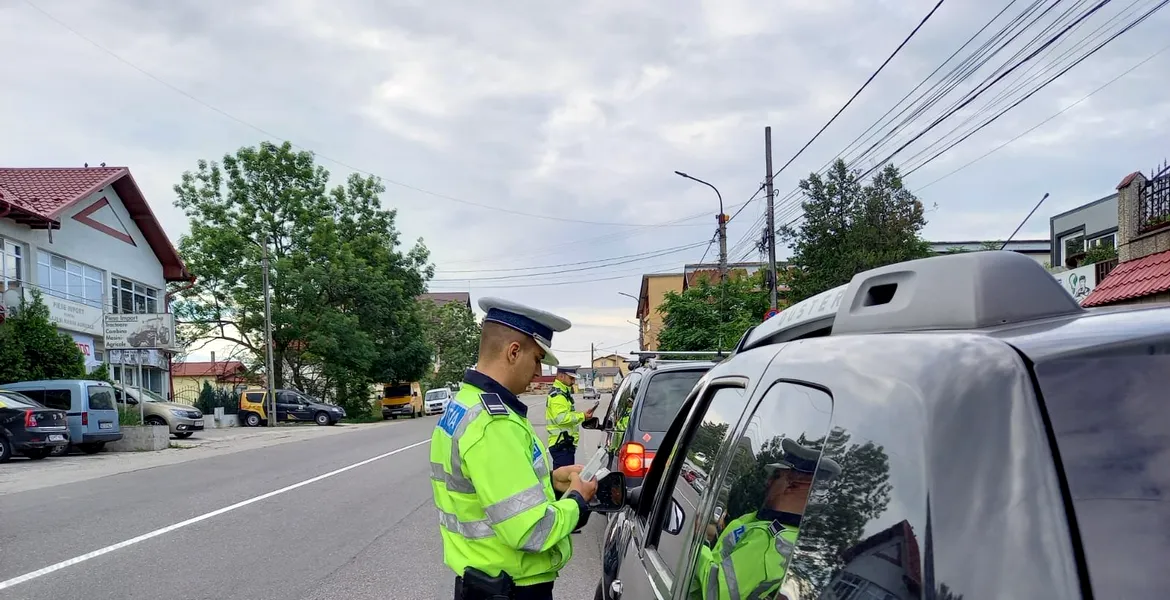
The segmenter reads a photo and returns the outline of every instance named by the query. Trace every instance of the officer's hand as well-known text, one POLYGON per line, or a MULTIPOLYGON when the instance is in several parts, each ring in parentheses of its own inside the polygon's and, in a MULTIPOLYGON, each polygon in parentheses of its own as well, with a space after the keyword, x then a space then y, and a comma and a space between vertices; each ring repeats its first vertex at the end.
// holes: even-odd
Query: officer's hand
POLYGON ((554 470, 552 474, 552 485, 557 492, 566 492, 570 487, 573 475, 580 473, 583 469, 583 465, 571 465, 564 466, 554 470))
POLYGON ((585 418, 588 419, 592 417, 594 413, 596 407, 592 407, 587 410, 584 413, 585 418))
POLYGON ((587 503, 592 500, 597 490, 597 484, 596 480, 586 481, 580 480, 579 471, 571 474, 571 482, 569 487, 569 491, 577 491, 587 503))

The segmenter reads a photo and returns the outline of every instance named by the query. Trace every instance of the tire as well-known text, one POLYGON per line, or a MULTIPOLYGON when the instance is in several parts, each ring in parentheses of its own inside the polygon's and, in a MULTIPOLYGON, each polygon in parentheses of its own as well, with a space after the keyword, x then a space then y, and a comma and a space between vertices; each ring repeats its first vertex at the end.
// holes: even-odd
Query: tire
POLYGON ((48 448, 41 448, 31 449, 24 452, 24 456, 31 460, 41 460, 47 458, 52 452, 52 447, 48 448))
POLYGON ((390 415, 390 419, 396 420, 398 419, 398 415, 390 415))
POLYGON ((66 445, 55 446, 51 451, 51 456, 63 456, 68 454, 70 447, 67 443, 66 445))
POLYGON ((315 414, 314 419, 318 426, 328 426, 333 424, 328 414, 322 411, 315 414))
POLYGON ((92 455, 99 453, 104 449, 105 443, 103 442, 99 442, 95 443, 90 443, 80 444, 78 447, 83 453, 92 455))
POLYGON ((190 438, 193 434, 193 432, 188 431, 184 432, 175 432, 174 434, 176 438, 183 439, 190 438))
POLYGON ((145 419, 145 424, 155 426, 167 426, 165 419, 157 416, 150 416, 145 419))
POLYGON ((244 417, 244 421, 245 426, 250 427, 260 427, 262 420, 259 415, 255 413, 250 412, 244 417))
POLYGON ((11 458, 12 454, 12 448, 10 443, 3 433, 0 431, 0 463, 8 462, 11 458))

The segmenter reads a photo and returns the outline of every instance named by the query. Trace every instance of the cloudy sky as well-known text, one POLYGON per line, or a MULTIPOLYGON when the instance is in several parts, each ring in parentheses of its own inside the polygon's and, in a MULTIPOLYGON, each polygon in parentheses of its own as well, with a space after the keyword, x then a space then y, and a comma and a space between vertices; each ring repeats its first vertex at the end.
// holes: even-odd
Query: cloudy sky
MULTIPOLYGON (((171 185, 200 158, 211 159, 266 139, 286 139, 310 151, 339 179, 355 169, 381 176, 389 186, 383 203, 397 209, 404 239, 425 238, 438 270, 432 291, 465 290, 520 300, 564 314, 576 324, 554 344, 565 362, 587 363, 589 345, 625 350, 636 347, 635 304, 641 273, 680 270, 683 264, 717 257, 705 249, 715 230, 716 197, 710 189, 673 175, 679 169, 716 184, 732 214, 756 191, 764 176, 763 128, 772 126, 777 167, 787 161, 834 113, 931 9, 937 0, 729 0, 556 2, 283 1, 9 0, 0 3, 0 81, 0 165, 13 166, 127 165, 175 241, 187 231, 186 219, 172 204, 171 185)), ((1068 111, 974 164, 949 174, 1081 99, 1163 48, 1170 14, 1160 12, 983 130, 906 178, 930 209, 926 236, 935 241, 1004 238, 1046 191, 1052 195, 1018 238, 1047 238, 1048 216, 1105 195, 1129 172, 1149 169, 1170 153, 1164 137, 1170 108, 1166 79, 1170 53, 1165 51, 1068 111)), ((789 193, 799 180, 843 151, 1008 3, 948 0, 842 116, 777 179, 779 222, 798 215, 789 193)), ((1057 72, 1063 52, 1073 52, 1156 2, 1111 2, 1055 45, 968 107, 975 110, 1003 90, 1002 106, 1023 94, 1032 75, 1057 72)), ((765 206, 757 196, 729 224, 730 259, 757 259, 750 245, 765 206)), ((1060 5, 1017 40, 1021 45, 1068 9, 1076 13, 1093 2, 1015 2, 988 35, 1030 5, 1060 5)), ((893 160, 908 170, 933 153, 913 156, 961 123, 974 111, 957 114, 893 160)), ((952 104, 1011 56, 1010 49, 944 98, 937 109, 952 104)), ((911 123, 857 166, 867 168, 931 121, 911 123)), ((918 92, 924 91, 981 42, 976 42, 918 92)))

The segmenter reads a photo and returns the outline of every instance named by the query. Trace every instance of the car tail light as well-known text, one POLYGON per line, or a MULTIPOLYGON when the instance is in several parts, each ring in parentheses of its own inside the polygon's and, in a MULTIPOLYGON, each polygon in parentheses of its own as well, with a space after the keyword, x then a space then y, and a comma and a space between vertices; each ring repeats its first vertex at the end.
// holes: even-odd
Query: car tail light
POLYGON ((88 424, 88 412, 82 412, 81 415, 81 425, 83 426, 87 426, 88 424))
POLYGON ((621 471, 628 477, 644 477, 651 465, 654 456, 654 452, 646 450, 642 445, 635 442, 629 442, 624 445, 619 453, 619 463, 621 471))
POLYGON ((26 428, 30 428, 37 427, 38 423, 36 415, 32 410, 26 410, 24 423, 26 428))

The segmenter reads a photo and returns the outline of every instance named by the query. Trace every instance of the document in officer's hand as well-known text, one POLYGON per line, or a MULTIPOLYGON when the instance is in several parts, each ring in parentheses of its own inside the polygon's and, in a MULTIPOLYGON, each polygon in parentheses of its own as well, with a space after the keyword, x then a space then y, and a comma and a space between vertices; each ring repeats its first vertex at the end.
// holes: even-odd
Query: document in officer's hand
POLYGON ((598 476, 599 470, 603 468, 603 464, 608 454, 607 448, 599 448, 584 467, 579 476, 582 481, 590 481, 594 479, 598 476))

